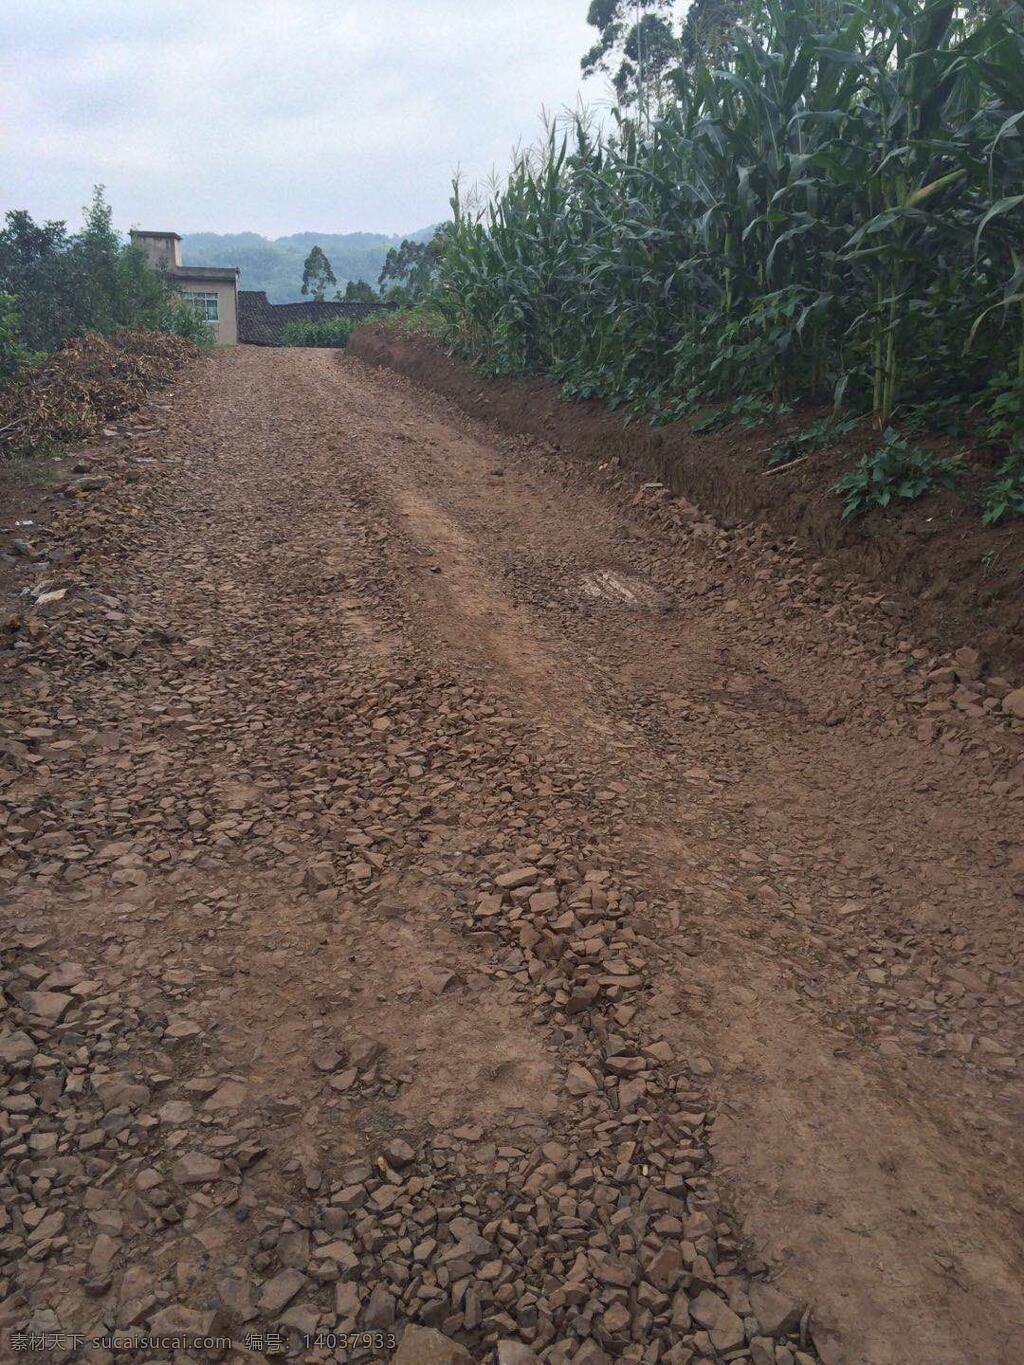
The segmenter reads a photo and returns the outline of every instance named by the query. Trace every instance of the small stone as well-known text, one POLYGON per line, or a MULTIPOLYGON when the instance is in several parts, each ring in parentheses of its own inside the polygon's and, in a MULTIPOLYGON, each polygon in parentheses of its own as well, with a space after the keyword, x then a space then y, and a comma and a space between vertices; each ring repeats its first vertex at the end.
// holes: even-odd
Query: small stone
POLYGON ((522 1343, 506 1339, 497 1342, 497 1365, 538 1365, 538 1357, 529 1347, 522 1343))
POLYGON ((500 875, 495 879, 496 885, 504 890, 514 890, 531 884, 537 881, 541 875, 538 869, 531 867, 523 867, 500 875))
POLYGON ((396 1170, 401 1170, 413 1163, 416 1155, 414 1148, 402 1139, 394 1139, 385 1150, 385 1155, 390 1165, 396 1170))
POLYGON ((573 1064, 569 1066, 566 1076, 565 1086, 571 1096, 579 1097, 597 1092, 597 1083, 591 1073, 579 1064, 573 1064))
POLYGON ((239 1321, 244 1323, 256 1316, 256 1310, 252 1302, 252 1287, 248 1279, 241 1275, 232 1274, 218 1281, 216 1287, 219 1299, 226 1312, 239 1321))
POLYGON ((191 1153, 182 1156, 172 1169, 172 1178, 178 1185, 196 1185, 219 1179, 221 1172, 221 1161, 199 1153, 191 1153))
POLYGON ((363 1326, 369 1329, 382 1330, 391 1326, 395 1322, 396 1306, 395 1297, 381 1286, 377 1286, 372 1292, 363 1315, 363 1326))
POLYGON ((657 1254, 645 1271, 645 1278, 658 1289, 664 1293, 671 1293, 682 1274, 682 1259, 680 1253, 675 1246, 666 1245, 657 1254))
POLYGON ((212 1312, 200 1312, 189 1308, 182 1304, 172 1304, 154 1314, 150 1321, 150 1334, 157 1336, 179 1336, 204 1337, 209 1335, 216 1315, 212 1312))
POLYGON ((277 1315, 291 1302, 307 1283, 307 1276, 290 1267, 263 1284, 257 1304, 258 1310, 267 1315, 277 1315))
POLYGON ((1024 687, 1008 693, 1002 700, 1002 708, 1005 713, 1019 719, 1024 719, 1024 687))
POLYGON ((409 1325, 405 1329, 397 1352, 393 1358, 392 1365, 472 1365, 472 1357, 462 1346, 435 1329, 409 1325))
POLYGON ((771 1285, 756 1280, 749 1285, 748 1296, 753 1312, 765 1334, 778 1338, 787 1336, 799 1326, 802 1314, 801 1308, 771 1285))
POLYGON ((742 1321, 719 1296, 709 1290, 705 1290, 689 1304, 690 1314, 699 1325, 706 1328, 716 1349, 721 1352, 732 1350, 744 1344, 745 1334, 742 1321))
POLYGON ((50 991, 28 991, 22 996, 21 1003, 24 1009, 55 1024, 60 1021, 74 1000, 71 995, 50 991))

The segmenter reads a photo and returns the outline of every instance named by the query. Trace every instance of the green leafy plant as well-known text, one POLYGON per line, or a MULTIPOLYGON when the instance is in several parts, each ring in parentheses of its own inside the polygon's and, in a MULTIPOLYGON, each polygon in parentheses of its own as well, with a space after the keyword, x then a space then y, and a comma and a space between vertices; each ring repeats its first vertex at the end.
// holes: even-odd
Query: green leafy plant
POLYGON ((691 423, 691 431, 700 434, 713 434, 730 425, 734 419, 732 411, 726 407, 703 415, 691 423))
POLYGON ((843 497, 844 503, 842 516, 846 520, 862 515, 874 507, 887 508, 894 499, 915 500, 939 490, 953 488, 962 472, 961 462, 953 457, 940 456, 931 451, 911 446, 892 429, 888 427, 881 446, 858 462, 857 466, 834 485, 831 491, 843 497))
POLYGON ((340 316, 319 320, 305 319, 289 322, 284 328, 284 345, 291 346, 334 348, 342 348, 346 346, 353 330, 358 324, 356 319, 340 316))
POLYGON ((980 502, 983 523, 987 526, 996 524, 1004 519, 1024 516, 1024 444, 1011 452, 998 469, 999 477, 986 486, 981 495, 980 502))
POLYGON ((0 294, 0 387, 10 381, 24 365, 30 364, 34 358, 19 338, 17 309, 13 297, 6 294, 0 294))
POLYGON ((1009 447, 1011 459, 1024 456, 1024 370, 1017 374, 1007 373, 996 376, 988 385, 987 395, 989 399, 991 421, 987 433, 995 440, 1005 440, 1009 447))
POLYGON ((792 462, 826 447, 856 427, 856 418, 840 419, 831 416, 826 418, 816 419, 801 430, 775 443, 770 447, 767 462, 769 468, 792 462))
POLYGON ((745 429, 750 430, 774 418, 787 415, 792 411, 791 405, 783 402, 773 402, 756 395, 744 394, 734 400, 730 409, 731 416, 738 421, 745 429))
POLYGON ((665 422, 693 389, 726 408, 739 394, 764 393, 781 400, 835 401, 847 412, 872 412, 883 431, 895 412, 920 414, 921 425, 956 423, 955 407, 978 400, 994 372, 1024 373, 1024 193, 1024 5, 1018 0, 967 6, 936 0, 704 0, 690 10, 681 50, 638 87, 639 63, 626 49, 660 7, 602 3, 592 8, 599 40, 586 65, 623 72, 620 107, 603 132, 585 117, 552 126, 543 144, 518 154, 506 181, 477 195, 457 186, 432 298, 452 350, 493 374, 548 374, 571 396, 587 395, 665 422))

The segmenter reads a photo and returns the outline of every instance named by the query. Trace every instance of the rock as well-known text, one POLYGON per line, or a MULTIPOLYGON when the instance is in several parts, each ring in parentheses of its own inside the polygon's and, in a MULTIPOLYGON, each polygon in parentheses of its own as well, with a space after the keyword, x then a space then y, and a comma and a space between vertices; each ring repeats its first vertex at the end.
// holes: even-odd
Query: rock
POLYGON ((472 1365, 472 1357, 462 1346, 435 1329, 409 1325, 404 1332, 397 1352, 393 1358, 392 1365, 472 1365))
POLYGON ((94 1081, 94 1089, 105 1111, 118 1107, 138 1108, 148 1103, 151 1097, 151 1092, 147 1086, 135 1083, 126 1075, 115 1074, 94 1081))
POLYGON ((54 1023, 60 1022, 67 1010, 74 1001, 72 996, 61 992, 43 991, 28 991, 22 996, 21 1003, 23 1008, 30 1013, 54 1023))
POLYGON ((571 1064, 568 1069, 566 1075, 565 1086, 571 1096, 579 1097, 597 1092, 597 1083, 591 1073, 583 1067, 577 1064, 571 1064))
POLYGON ((667 1244, 657 1254, 645 1271, 645 1278, 663 1293, 671 1293, 682 1274, 682 1259, 677 1247, 667 1244))
POLYGON ((414 1148, 409 1144, 401 1139, 394 1139, 385 1150, 385 1155, 388 1162, 395 1170, 401 1170, 414 1162, 416 1154, 414 1148))
POLYGON ((748 1291, 748 1297, 754 1313, 764 1333, 773 1337, 785 1337, 798 1327, 802 1314, 802 1309, 773 1286, 764 1282, 753 1281, 748 1291))
POLYGON ((182 1304, 171 1304, 154 1314, 150 1321, 149 1334, 156 1336, 179 1336, 204 1337, 210 1334, 216 1315, 213 1311, 202 1312, 194 1310, 182 1304))
POLYGON ((1005 713, 1019 719, 1024 719, 1024 688, 1019 688, 1007 694, 1002 701, 1002 708, 1005 713))
POLYGON ((742 1321, 717 1294, 710 1290, 705 1290, 689 1304, 690 1314, 695 1321, 709 1332, 713 1344, 719 1352, 731 1351, 745 1344, 745 1334, 742 1321))
POLYGON ((244 1323, 256 1316, 256 1310, 252 1301, 252 1287, 248 1279, 239 1274, 231 1274, 217 1281, 216 1288, 219 1299, 226 1312, 235 1320, 244 1323))
POLYGON ((773 1341, 766 1337, 756 1337, 751 1340, 749 1347, 752 1365, 775 1365, 776 1361, 775 1347, 773 1341))
POLYGON ((223 1164, 218 1160, 199 1153, 189 1153, 180 1158, 172 1168, 172 1178, 178 1185, 196 1185, 219 1179, 223 1164))
POLYGON ((504 890, 514 890, 532 884, 540 878, 541 874, 538 869, 531 867, 523 867, 500 875, 495 878, 496 885, 504 890))
POLYGON ((91 1281, 104 1281, 108 1276, 114 1260, 122 1244, 104 1232, 100 1232, 94 1241, 86 1262, 85 1273, 87 1279, 91 1281))
POLYGON ((13 1031, 0 1038, 0 1063, 10 1067, 15 1067, 30 1060, 36 1055, 38 1048, 29 1035, 21 1031, 13 1031))
POLYGON ((953 657, 954 665, 958 677, 963 681, 972 681, 981 677, 982 661, 978 650, 967 647, 957 649, 953 657))
POLYGON ((291 1302, 307 1283, 307 1276, 290 1267, 263 1284, 257 1303, 258 1311, 269 1316, 276 1316, 291 1302))
POLYGON ((363 1326, 369 1329, 382 1330, 391 1326, 395 1322, 396 1304, 394 1296, 381 1286, 377 1286, 372 1292, 363 1314, 363 1326))
POLYGON ((505 1339, 497 1342, 497 1365, 539 1365, 539 1358, 529 1347, 517 1341, 505 1339))
POLYGON ((592 1339, 587 1339, 572 1358, 572 1365, 612 1365, 611 1359, 597 1342, 592 1339))

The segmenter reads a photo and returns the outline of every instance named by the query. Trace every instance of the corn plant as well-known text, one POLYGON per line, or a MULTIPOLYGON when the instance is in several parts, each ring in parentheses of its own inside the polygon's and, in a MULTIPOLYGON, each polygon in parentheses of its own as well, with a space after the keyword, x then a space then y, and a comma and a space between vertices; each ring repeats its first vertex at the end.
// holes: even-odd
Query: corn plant
POLYGON ((542 147, 518 157, 506 182, 472 212, 458 195, 434 297, 453 345, 494 372, 548 374, 574 395, 596 396, 664 420, 693 408, 694 395, 725 401, 753 392, 772 402, 827 398, 857 413, 872 412, 880 428, 935 398, 978 399, 994 373, 1024 374, 1024 8, 1020 0, 966 6, 931 0, 751 0, 749 17, 715 69, 696 60, 672 76, 672 94, 648 125, 621 116, 611 132, 598 137, 581 117, 569 130, 552 128, 542 147))

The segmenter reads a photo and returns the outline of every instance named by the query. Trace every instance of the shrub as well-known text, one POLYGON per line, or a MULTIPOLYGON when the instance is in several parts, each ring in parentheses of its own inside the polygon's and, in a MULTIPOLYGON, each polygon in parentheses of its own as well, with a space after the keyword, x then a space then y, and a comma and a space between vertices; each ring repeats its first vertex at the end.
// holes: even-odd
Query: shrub
POLYGON ((287 323, 284 330, 284 342, 286 346, 337 348, 343 348, 347 345, 350 335, 358 324, 356 319, 345 317, 334 317, 321 320, 303 319, 287 323))
POLYGON ((25 364, 30 363, 33 357, 20 340, 18 330, 18 317, 13 296, 0 293, 0 387, 9 382, 25 364))
POLYGON ((912 447, 890 427, 881 446, 872 453, 863 457, 854 469, 835 484, 832 491, 844 497, 843 520, 849 519, 863 514, 874 507, 887 508, 894 498, 915 500, 935 491, 953 488, 962 471, 960 461, 952 457, 943 457, 922 448, 912 447))

